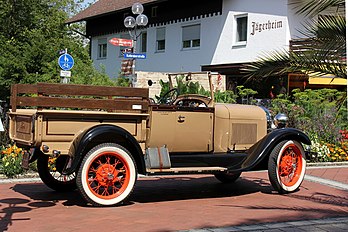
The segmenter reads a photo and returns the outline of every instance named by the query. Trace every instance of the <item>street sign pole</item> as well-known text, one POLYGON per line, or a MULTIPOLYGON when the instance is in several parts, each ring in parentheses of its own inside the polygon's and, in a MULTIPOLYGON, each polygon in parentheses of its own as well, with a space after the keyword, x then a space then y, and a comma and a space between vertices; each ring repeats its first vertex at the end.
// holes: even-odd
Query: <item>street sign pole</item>
MULTIPOLYGON (((136 64, 136 60, 137 59, 133 58, 132 67, 132 86, 135 87, 135 83, 137 82, 137 77, 135 71, 136 64)), ((136 37, 133 41, 133 53, 136 53, 136 47, 137 41, 136 37)))
POLYGON ((68 53, 67 48, 65 48, 65 52, 63 54, 62 53, 58 59, 58 63, 61 69, 60 74, 61 79, 61 83, 69 83, 70 81, 71 73, 70 68, 71 70, 74 65, 74 61, 73 57, 69 54, 68 53))
MULTIPOLYGON (((147 16, 143 13, 144 8, 143 8, 142 4, 138 3, 134 3, 132 6, 132 14, 137 15, 135 19, 133 16, 127 16, 124 20, 124 26, 129 29, 129 33, 131 38, 133 41, 133 51, 135 54, 136 50, 136 45, 137 39, 142 33, 141 29, 138 32, 140 33, 137 33, 137 31, 140 27, 144 27, 148 24, 148 20, 147 16), (135 33, 132 33, 132 29, 133 31, 135 33)), ((133 60, 132 69, 132 77, 133 75, 132 81, 132 85, 135 86, 136 78, 135 68, 136 64, 136 59, 134 56, 133 60)))

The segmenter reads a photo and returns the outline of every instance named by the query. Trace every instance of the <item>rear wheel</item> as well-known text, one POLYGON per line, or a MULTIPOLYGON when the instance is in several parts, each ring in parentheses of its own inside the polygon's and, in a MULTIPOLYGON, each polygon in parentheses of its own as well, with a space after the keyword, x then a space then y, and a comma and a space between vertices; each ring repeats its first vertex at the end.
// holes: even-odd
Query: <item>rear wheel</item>
POLYGON ((118 144, 110 143, 105 143, 97 146, 90 150, 83 160, 77 175, 77 186, 82 196, 90 203, 95 206, 105 206, 116 205, 122 202, 132 193, 137 177, 137 172, 135 163, 128 150, 118 144))
POLYGON ((223 183, 231 183, 235 182, 240 176, 241 174, 240 172, 238 173, 217 173, 213 175, 217 178, 217 179, 223 183))
POLYGON ((61 173, 69 159, 69 156, 64 156, 52 157, 48 155, 41 153, 38 157, 37 164, 38 172, 41 179, 48 187, 54 190, 59 191, 72 191, 76 189, 76 174, 74 173, 67 175, 61 173))
POLYGON ((306 163, 304 151, 302 146, 299 142, 291 140, 280 142, 275 148, 274 148, 270 155, 268 165, 268 173, 270 181, 274 189, 282 194, 297 191, 304 178, 305 173, 306 163))

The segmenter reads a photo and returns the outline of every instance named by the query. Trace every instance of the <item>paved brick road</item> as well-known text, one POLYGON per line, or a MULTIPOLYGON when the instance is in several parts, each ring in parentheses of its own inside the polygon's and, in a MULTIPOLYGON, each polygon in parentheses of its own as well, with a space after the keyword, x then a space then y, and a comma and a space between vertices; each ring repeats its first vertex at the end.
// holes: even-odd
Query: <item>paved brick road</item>
MULTIPOLYGON (((273 223, 319 219, 348 217, 348 191, 346 190, 304 180, 300 191, 287 195, 280 195, 273 192, 269 184, 266 172, 243 173, 241 180, 233 184, 225 185, 220 183, 213 177, 208 175, 190 176, 175 176, 140 178, 136 188, 128 204, 120 207, 94 208, 86 205, 77 192, 67 193, 55 193, 41 183, 24 183, 20 182, 0 184, 0 231, 80 231, 175 231, 181 230, 206 231, 232 231, 237 228, 237 230, 262 231, 262 227, 256 228, 250 226, 271 225, 266 223, 273 223), (250 227, 241 227, 246 224, 250 227)), ((306 173, 320 178, 330 178, 336 182, 343 181, 347 185, 348 167, 341 168, 309 169, 306 173)), ((329 229, 311 231, 347 231, 344 223, 339 227, 341 223, 326 223, 329 229)), ((283 225, 283 227, 272 228, 276 231, 297 231, 285 223, 272 225, 283 225)), ((312 224, 307 228, 315 228, 312 224)))

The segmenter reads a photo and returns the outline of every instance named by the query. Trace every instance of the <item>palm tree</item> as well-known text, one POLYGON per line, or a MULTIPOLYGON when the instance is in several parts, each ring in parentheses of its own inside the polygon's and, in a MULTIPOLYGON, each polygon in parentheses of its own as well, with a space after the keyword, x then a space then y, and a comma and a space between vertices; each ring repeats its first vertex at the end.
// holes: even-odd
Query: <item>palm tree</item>
POLYGON ((337 13, 333 15, 319 15, 324 11, 330 9, 342 9, 345 5, 345 0, 294 0, 291 4, 295 9, 297 14, 303 14, 310 19, 306 22, 304 31, 300 32, 307 38, 307 42, 298 49, 290 49, 290 51, 274 51, 262 57, 254 63, 246 66, 244 70, 248 72, 249 78, 260 77, 266 77, 276 75, 280 75, 292 72, 316 73, 318 75, 332 74, 338 77, 347 78, 346 65, 346 21, 344 15, 337 13))

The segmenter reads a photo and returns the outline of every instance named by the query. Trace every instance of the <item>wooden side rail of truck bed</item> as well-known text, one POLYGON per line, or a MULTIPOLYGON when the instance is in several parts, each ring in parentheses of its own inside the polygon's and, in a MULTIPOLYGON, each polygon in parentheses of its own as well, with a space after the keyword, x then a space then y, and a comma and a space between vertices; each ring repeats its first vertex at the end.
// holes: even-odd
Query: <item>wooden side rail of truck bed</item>
POLYGON ((149 103, 149 90, 145 88, 118 87, 64 84, 36 83, 38 84, 16 84, 11 87, 11 106, 12 112, 16 112, 17 107, 35 107, 39 110, 43 108, 56 107, 62 108, 93 109, 99 109, 108 111, 147 112, 149 103))

